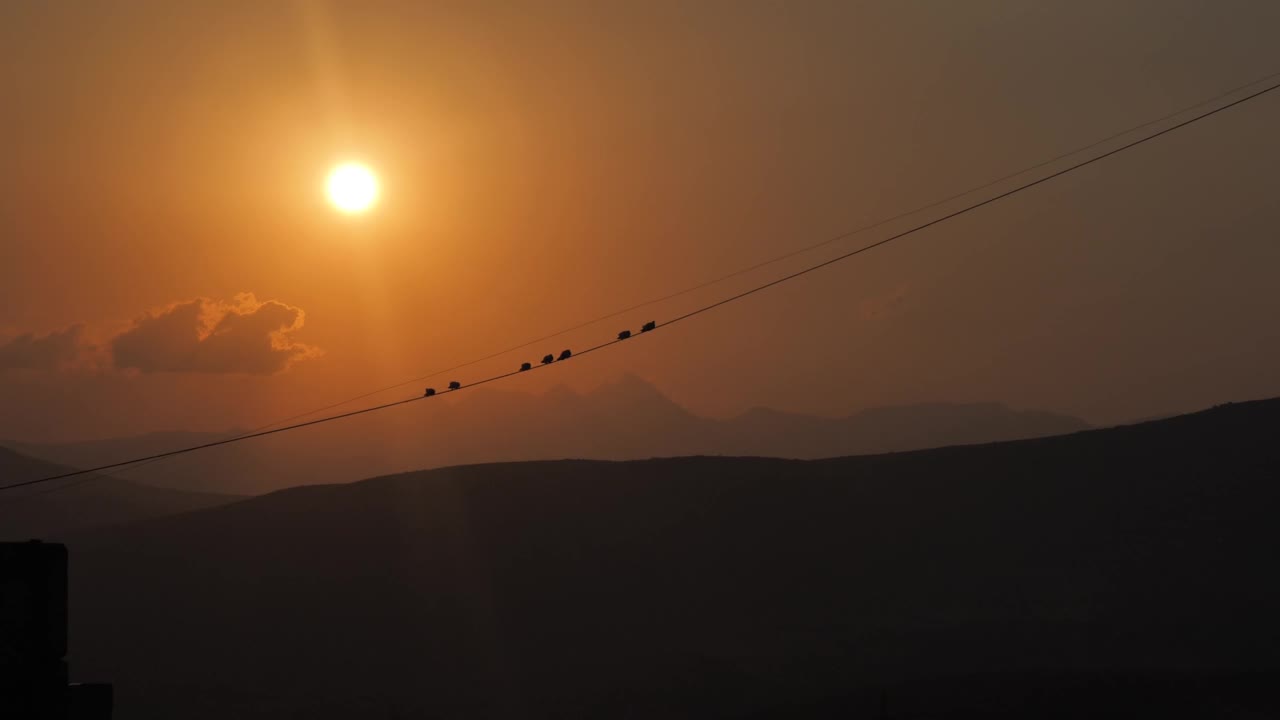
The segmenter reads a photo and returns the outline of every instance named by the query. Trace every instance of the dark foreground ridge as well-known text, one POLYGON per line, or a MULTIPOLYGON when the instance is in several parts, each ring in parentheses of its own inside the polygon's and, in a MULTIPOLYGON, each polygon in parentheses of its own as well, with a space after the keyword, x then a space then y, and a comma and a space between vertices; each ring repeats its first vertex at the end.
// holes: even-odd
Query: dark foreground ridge
POLYGON ((1280 676, 1280 577, 1272 570, 1280 529, 1273 519, 1280 500, 1280 399, 1236 404, 1166 420, 1036 440, 817 461, 697 457, 628 462, 560 461, 470 466, 384 477, 346 485, 300 487, 222 507, 71 537, 72 625, 78 674, 114 680, 118 718, 587 717, 1270 717, 1280 704, 1269 688, 1280 676))

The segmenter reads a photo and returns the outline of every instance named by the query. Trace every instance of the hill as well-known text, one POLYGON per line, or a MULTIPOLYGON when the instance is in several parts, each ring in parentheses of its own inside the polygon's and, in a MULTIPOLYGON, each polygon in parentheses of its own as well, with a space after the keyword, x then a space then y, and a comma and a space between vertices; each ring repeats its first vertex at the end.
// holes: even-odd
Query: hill
MULTIPOLYGON (((223 447, 130 470, 128 477, 140 482, 179 489, 254 494, 296 485, 353 481, 373 475, 417 469, 489 462, 574 458, 622 460, 684 455, 749 455, 794 458, 814 458, 873 453, 1054 435, 1088 428, 1080 419, 1043 412, 1012 410, 998 404, 935 404, 865 410, 844 418, 821 418, 760 409, 726 420, 699 417, 675 403, 642 379, 629 375, 582 395, 562 387, 540 395, 479 389, 433 402, 223 447)), ((88 467, 218 439, 223 435, 184 433, 158 433, 132 438, 48 446, 22 446, 21 451, 59 463, 88 467)))
POLYGON ((627 462, 563 461, 468 466, 382 477, 352 484, 294 488, 215 509, 72 537, 73 673, 117 682, 119 718, 394 717, 874 717, 886 691, 895 717, 1027 717, 1168 717, 1264 717, 1278 710, 1269 686, 1280 677, 1280 580, 1270 569, 1280 532, 1272 517, 1280 502, 1280 399, 1231 405, 1156 422, 1033 440, 816 461, 696 457, 627 462))
MULTIPOLYGON (((154 487, 119 478, 98 475, 73 478, 44 485, 37 485, 6 492, 0 499, 0 540, 23 540, 32 538, 57 539, 68 533, 98 526, 111 525, 223 505, 239 498, 231 495, 190 492, 154 487)), ((45 462, 0 447, 0 476, 4 484, 60 474, 71 468, 45 462)))

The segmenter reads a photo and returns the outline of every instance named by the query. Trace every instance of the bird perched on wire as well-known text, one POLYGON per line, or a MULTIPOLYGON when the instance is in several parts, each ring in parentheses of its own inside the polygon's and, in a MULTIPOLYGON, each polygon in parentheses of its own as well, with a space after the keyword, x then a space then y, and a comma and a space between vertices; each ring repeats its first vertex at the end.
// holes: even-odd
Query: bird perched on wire
POLYGON ((424 390, 424 397, 430 397, 435 395, 437 391, 433 388, 429 387, 424 390))
POLYGON ((448 386, 449 390, 457 390, 461 388, 461 383, 458 381, 451 381, 448 386))
POLYGON ((547 354, 541 359, 542 364, 548 364, 553 363, 555 359, 552 354, 547 354))
POLYGON ((527 362, 523 362, 520 367, 520 371, 527 371, 531 369, 531 363, 527 362))
POLYGON ((565 349, 559 356, 558 360, 562 361, 567 359, 571 357, 572 353, 570 349, 565 349))
POLYGON ((656 321, 650 321, 642 325, 641 332, 649 332, 657 327, 656 321))
POLYGON ((624 330, 619 332, 617 338, 619 340, 623 340, 627 339, 631 337, 631 330, 624 330))

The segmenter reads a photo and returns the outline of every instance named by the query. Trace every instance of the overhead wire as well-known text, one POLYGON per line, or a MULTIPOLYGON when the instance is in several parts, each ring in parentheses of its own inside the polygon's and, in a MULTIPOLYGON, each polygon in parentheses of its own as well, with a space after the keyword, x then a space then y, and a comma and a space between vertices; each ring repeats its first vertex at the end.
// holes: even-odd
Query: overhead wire
POLYGON ((1280 72, 1272 73, 1209 98, 1107 136, 989 181, 929 203, 824 239, 682 289, 610 312, 545 335, 445 368, 346 398, 329 404, 283 418, 247 431, 253 432, 304 417, 459 370, 559 337, 621 315, 683 296, 792 258, 882 227, 911 216, 936 208, 1108 143, 1140 130, 1169 120, 1280 76, 1280 72))
MULTIPOLYGON (((640 334, 667 327, 842 261, 846 260, 986 206, 1165 135, 1276 90, 1280 88, 1279 82, 1235 100, 1061 169, 885 238, 674 317, 640 334)), ((0 491, 7 490, 89 474, 161 459, 373 412, 493 382, 549 366, 545 364, 499 374, 431 395, 417 396, 281 427, 254 432, 150 455, 1 486, 0 491)), ((558 362, 576 358, 624 342, 627 338, 620 334, 618 338, 588 348, 558 362)), ((1153 121, 1137 127, 1145 127, 1160 121, 1153 121)), ((1222 94, 1219 98, 1232 94, 1238 90, 1222 94)), ((1101 141, 1089 147, 1096 147, 1106 141, 1101 141)), ((1115 139, 1131 131, 1111 137, 1115 139)), ((1011 179, 1024 171, 1004 179, 1011 179)), ((1280 76, 1277 72, 1268 78, 1280 76)), ((1048 161, 1036 167, 1054 162, 1048 161)))

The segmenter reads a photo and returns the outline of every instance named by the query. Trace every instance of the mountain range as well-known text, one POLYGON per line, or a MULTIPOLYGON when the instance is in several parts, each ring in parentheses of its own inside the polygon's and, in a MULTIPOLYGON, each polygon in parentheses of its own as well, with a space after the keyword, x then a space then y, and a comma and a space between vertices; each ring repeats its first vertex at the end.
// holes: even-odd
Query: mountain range
MULTIPOLYGON (((684 455, 745 455, 804 459, 887 452, 1064 434, 1089 428, 1081 419, 1047 412, 1012 410, 998 404, 931 404, 867 409, 843 418, 823 418, 757 408, 731 419, 702 418, 688 411, 635 375, 628 375, 582 395, 561 386, 539 396, 481 388, 454 396, 217 448, 121 471, 120 475, 142 483, 200 492, 254 494, 296 485, 353 481, 376 474, 486 462, 574 458, 621 460, 684 455)), ((236 433, 157 433, 137 437, 55 445, 10 445, 29 456, 76 467, 91 467, 228 437, 236 433)))
POLYGON ((1280 533, 1273 516, 1280 503, 1279 399, 1230 405, 1155 422, 1035 439, 823 460, 693 457, 620 462, 575 460, 486 464, 386 476, 348 484, 302 486, 218 507, 72 535, 72 676, 116 683, 118 718, 583 717, 1273 717, 1280 707, 1271 689, 1280 677, 1280 581, 1271 569, 1280 533))

